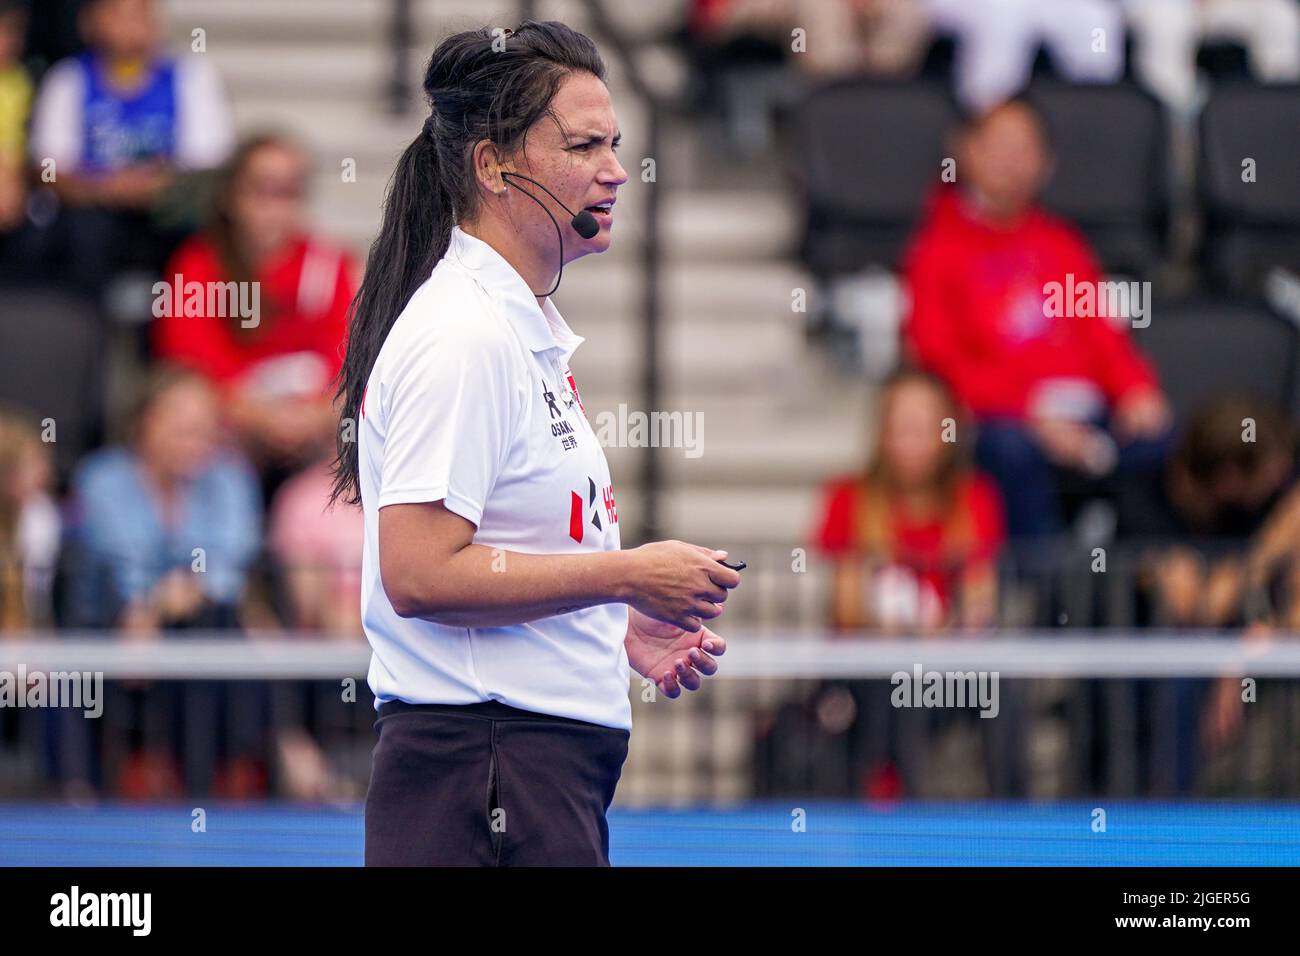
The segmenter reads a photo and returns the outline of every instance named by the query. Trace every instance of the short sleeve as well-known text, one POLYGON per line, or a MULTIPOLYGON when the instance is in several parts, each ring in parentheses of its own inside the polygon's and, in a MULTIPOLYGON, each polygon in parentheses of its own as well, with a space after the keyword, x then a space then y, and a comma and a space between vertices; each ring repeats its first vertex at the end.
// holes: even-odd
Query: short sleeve
POLYGON ((816 537, 817 546, 827 555, 841 555, 855 547, 856 485, 850 480, 831 481, 823 488, 821 517, 816 537))
POLYGON ((198 170, 216 168, 227 158, 234 148, 234 133, 229 104, 218 74, 201 55, 191 54, 177 60, 177 91, 180 106, 177 123, 177 162, 182 168, 198 170))
POLYGON ((80 165, 83 148, 82 122, 84 91, 84 82, 80 66, 75 59, 66 59, 58 63, 47 72, 40 85, 31 120, 29 147, 31 158, 38 166, 48 159, 54 160, 59 169, 76 170, 80 165))
POLYGON ((444 500, 447 508, 478 525, 489 496, 504 465, 520 404, 513 397, 516 376, 512 374, 514 352, 519 346, 488 315, 464 316, 462 325, 421 330, 396 356, 381 380, 384 427, 382 474, 378 506, 444 500))

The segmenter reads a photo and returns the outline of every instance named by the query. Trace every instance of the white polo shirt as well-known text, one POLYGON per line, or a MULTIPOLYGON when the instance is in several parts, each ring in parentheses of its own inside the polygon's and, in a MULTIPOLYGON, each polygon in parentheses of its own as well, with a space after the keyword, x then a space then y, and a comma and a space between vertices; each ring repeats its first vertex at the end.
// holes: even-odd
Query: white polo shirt
POLYGON ((443 500, 447 508, 477 525, 474 543, 503 550, 504 574, 509 574, 509 553, 579 553, 620 549, 616 504, 607 460, 581 404, 567 363, 580 342, 548 298, 541 305, 517 272, 490 245, 454 227, 448 251, 396 320, 377 358, 364 394, 357 432, 365 534, 361 604, 363 625, 373 651, 368 680, 378 704, 395 698, 414 703, 470 704, 494 699, 519 708, 630 730, 629 667, 623 643, 629 618, 626 604, 605 604, 508 627, 455 627, 396 615, 380 582, 378 509, 391 504, 443 500))

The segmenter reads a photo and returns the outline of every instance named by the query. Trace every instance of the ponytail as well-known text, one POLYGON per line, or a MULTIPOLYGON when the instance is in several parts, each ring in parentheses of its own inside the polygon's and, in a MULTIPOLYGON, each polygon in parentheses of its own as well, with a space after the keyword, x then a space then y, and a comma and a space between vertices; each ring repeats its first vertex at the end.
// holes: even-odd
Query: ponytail
POLYGON ((336 442, 337 455, 331 503, 343 495, 348 505, 360 503, 358 447, 356 433, 360 404, 371 369, 388 334, 408 301, 447 250, 454 221, 448 191, 440 179, 437 148, 423 130, 402 154, 389 184, 380 232, 369 250, 364 277, 352 303, 346 353, 339 375, 335 400, 343 398, 341 421, 353 427, 339 429, 336 442))

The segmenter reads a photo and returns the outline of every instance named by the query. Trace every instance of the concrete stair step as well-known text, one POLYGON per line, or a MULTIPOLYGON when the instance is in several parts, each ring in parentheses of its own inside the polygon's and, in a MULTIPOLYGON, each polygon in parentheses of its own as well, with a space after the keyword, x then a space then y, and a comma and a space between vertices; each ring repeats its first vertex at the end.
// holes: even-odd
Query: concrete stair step
MULTIPOLYGON (((738 336, 708 335, 696 321, 668 315, 661 333, 660 355, 667 385, 689 383, 704 378, 710 379, 715 390, 748 388, 752 383, 781 381, 788 370, 791 357, 798 356, 803 348, 802 335, 796 328, 775 323, 755 323, 738 336)), ((631 323, 605 323, 580 328, 586 342, 574 357, 573 366, 580 383, 590 381, 600 389, 638 381, 643 361, 640 333, 631 323)))
POLYGON ((704 430, 704 440, 697 445, 704 453, 694 460, 681 448, 650 449, 607 447, 606 452, 613 468, 615 463, 633 473, 640 467, 643 454, 653 454, 658 457, 660 472, 674 487, 729 487, 766 488, 819 482, 829 475, 849 473, 860 467, 863 460, 862 441, 850 426, 838 429, 802 430, 789 429, 763 446, 752 442, 725 445, 704 430))
MULTIPOLYGON (((808 288, 812 281, 800 267, 785 261, 704 260, 675 254, 668 256, 670 267, 660 275, 660 305, 664 312, 729 334, 742 335, 754 324, 802 327, 802 317, 791 309, 793 289, 808 288)), ((564 284, 556 296, 556 304, 576 331, 613 320, 623 321, 623 314, 612 310, 625 308, 638 322, 642 305, 644 274, 638 250, 629 248, 618 238, 608 254, 574 263, 567 268, 564 284), (616 250, 624 255, 613 259, 616 250)), ((671 212, 680 216, 689 202, 680 203, 671 212)))

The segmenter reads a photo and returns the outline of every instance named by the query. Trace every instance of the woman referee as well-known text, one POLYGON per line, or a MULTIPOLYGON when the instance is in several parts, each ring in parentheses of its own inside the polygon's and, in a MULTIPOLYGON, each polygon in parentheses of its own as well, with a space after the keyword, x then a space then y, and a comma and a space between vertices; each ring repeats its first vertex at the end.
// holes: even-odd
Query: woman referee
POLYGON ((344 422, 356 422, 355 442, 341 429, 333 495, 364 506, 362 617, 373 652, 369 675, 379 714, 366 816, 366 865, 608 865, 607 812, 626 756, 630 730, 629 665, 673 698, 715 672, 725 641, 706 627, 740 579, 721 552, 672 540, 621 551, 616 502, 606 458, 586 415, 567 363, 583 339, 572 332, 550 299, 567 261, 609 248, 616 191, 628 177, 615 155, 620 135, 593 41, 559 23, 525 21, 516 31, 480 30, 451 35, 432 53, 423 84, 432 112, 398 163, 354 310, 340 383, 344 422))

